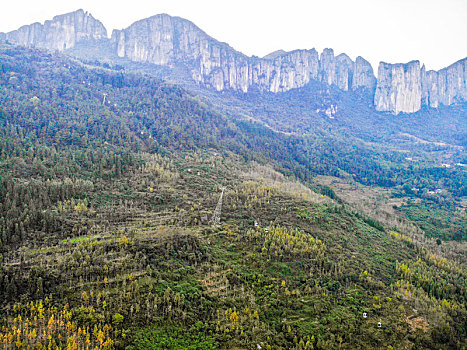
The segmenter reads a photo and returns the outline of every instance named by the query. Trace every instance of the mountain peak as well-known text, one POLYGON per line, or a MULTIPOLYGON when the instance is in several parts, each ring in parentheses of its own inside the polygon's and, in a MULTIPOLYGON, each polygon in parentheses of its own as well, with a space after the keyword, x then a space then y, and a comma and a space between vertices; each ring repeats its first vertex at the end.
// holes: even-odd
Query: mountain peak
POLYGON ((467 100, 467 59, 461 60, 438 72, 428 71, 416 60, 406 63, 390 64, 382 61, 379 66, 377 79, 369 62, 360 56, 354 61, 344 53, 335 56, 334 50, 326 47, 319 56, 316 50, 275 51, 261 58, 247 56, 235 50, 227 44, 218 41, 211 37, 189 20, 164 13, 140 20, 121 30, 114 30, 109 44, 105 27, 89 13, 80 8, 73 12, 56 16, 51 20, 24 26, 15 31, 5 34, 0 33, 0 40, 7 40, 12 43, 25 46, 32 46, 61 51, 72 48, 79 42, 104 40, 101 42, 113 55, 133 61, 173 67, 177 65, 183 65, 196 83, 221 91, 232 90, 247 92, 251 90, 267 91, 276 93, 302 87, 314 80, 337 87, 343 91, 366 89, 374 94, 374 104, 377 110, 397 113, 402 112, 411 113, 419 110, 423 104, 432 107, 437 107, 439 103, 448 105, 467 100))
POLYGON ((4 39, 12 43, 23 46, 33 46, 46 49, 62 51, 73 47, 79 42, 89 40, 99 40, 107 37, 107 32, 103 24, 92 16, 89 12, 85 12, 82 8, 75 11, 55 16, 52 20, 47 20, 42 24, 37 22, 30 25, 26 25, 21 27, 17 30, 4 34, 4 39))
POLYGON ((189 20, 184 19, 180 17, 174 17, 167 14, 159 14, 138 21, 129 26, 128 28, 120 30, 114 30, 112 34, 112 42, 115 46, 119 57, 125 57, 131 60, 136 61, 152 63, 159 65, 172 65, 176 62, 198 60, 209 48, 214 46, 221 50, 235 52, 235 55, 243 55, 234 50, 227 44, 219 42, 211 37, 189 20))
POLYGON ((263 59, 267 59, 272 60, 276 59, 276 58, 287 54, 288 53, 284 50, 280 49, 275 51, 274 51, 263 57, 263 59))

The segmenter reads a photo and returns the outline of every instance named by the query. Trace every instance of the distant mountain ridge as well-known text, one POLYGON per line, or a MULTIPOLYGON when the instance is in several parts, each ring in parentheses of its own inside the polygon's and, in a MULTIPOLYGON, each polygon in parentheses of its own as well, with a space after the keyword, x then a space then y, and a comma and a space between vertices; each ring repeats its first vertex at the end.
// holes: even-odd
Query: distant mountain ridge
POLYGON ((420 67, 420 61, 412 61, 406 64, 390 64, 381 62, 378 71, 378 82, 376 90, 374 103, 377 110, 384 111, 390 111, 396 113, 402 112, 411 113, 420 110, 422 105, 437 108, 439 104, 450 105, 456 102, 467 101, 467 57, 447 67, 437 71, 432 70, 426 71, 425 66, 420 67))
POLYGON ((57 16, 43 24, 36 23, 5 34, 0 34, 0 38, 15 44, 64 51, 89 41, 109 41, 115 56, 137 62, 150 63, 163 66, 184 65, 189 69, 192 78, 199 84, 221 91, 225 90, 282 92, 306 86, 312 79, 336 86, 343 91, 365 89, 374 94, 374 105, 377 110, 382 111, 413 113, 419 110, 424 105, 436 108, 440 104, 448 105, 458 102, 467 101, 467 57, 439 71, 426 71, 419 61, 413 61, 406 64, 392 64, 381 62, 378 69, 378 78, 376 78, 370 63, 360 56, 353 62, 346 54, 334 55, 333 49, 324 49, 320 56, 315 49, 286 52, 279 49, 263 58, 249 57, 235 50, 227 44, 214 39, 188 20, 163 14, 150 17, 136 22, 122 30, 114 30, 110 39, 102 23, 83 10, 79 10, 68 14, 57 16))
POLYGON ((280 92, 304 86, 312 79, 324 81, 335 85, 344 90, 361 86, 372 89, 374 84, 374 77, 370 64, 362 59, 358 61, 359 67, 347 56, 343 54, 336 57, 331 49, 324 50, 320 58, 316 50, 298 50, 277 55, 274 59, 249 57, 235 50, 228 45, 217 41, 209 36, 188 20, 161 14, 139 21, 124 30, 115 30, 112 34, 112 41, 119 57, 126 57, 133 61, 154 63, 160 65, 171 65, 182 62, 191 68, 192 78, 196 81, 220 91, 227 89, 239 90, 245 92, 255 89, 262 91, 280 92), (353 80, 353 70, 368 72, 366 76, 359 74, 355 76, 363 79, 353 80))
POLYGON ((88 40, 101 40, 107 38, 107 31, 103 24, 92 16, 91 14, 81 9, 71 13, 56 16, 51 20, 45 21, 45 24, 37 23, 22 26, 18 29, 5 34, 0 34, 0 39, 2 38, 11 42, 17 44, 24 46, 34 46, 51 50, 57 50, 62 51, 74 47, 76 43, 88 40))

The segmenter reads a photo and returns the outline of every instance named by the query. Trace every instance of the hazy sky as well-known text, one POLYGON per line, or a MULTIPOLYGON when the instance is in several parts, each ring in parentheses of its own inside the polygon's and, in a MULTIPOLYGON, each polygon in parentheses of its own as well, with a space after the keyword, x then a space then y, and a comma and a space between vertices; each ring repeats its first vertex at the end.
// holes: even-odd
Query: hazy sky
POLYGON ((55 15, 73 11, 81 8, 90 12, 105 25, 110 35, 112 30, 125 28, 135 21, 160 13, 164 13, 189 19, 215 39, 229 43, 235 49, 249 55, 263 56, 278 49, 290 50, 316 48, 319 52, 326 47, 333 48, 336 55, 345 51, 353 60, 358 54, 370 61, 376 72, 379 61, 394 63, 418 59, 430 69, 439 69, 467 56, 467 0, 266 0, 237 0, 233 1, 217 0, 65 0, 2 0, 0 16, 0 32, 12 31, 22 25, 51 19, 55 15))

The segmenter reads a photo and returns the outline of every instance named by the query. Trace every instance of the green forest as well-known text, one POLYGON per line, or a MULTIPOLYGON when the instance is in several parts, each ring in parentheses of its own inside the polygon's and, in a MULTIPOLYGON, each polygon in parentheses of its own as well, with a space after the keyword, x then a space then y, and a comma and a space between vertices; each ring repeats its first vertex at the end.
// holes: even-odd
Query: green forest
POLYGON ((386 145, 393 139, 380 130, 381 146, 368 138, 364 119, 350 131, 318 121, 302 133, 280 132, 281 123, 267 128, 260 117, 283 110, 294 124, 300 122, 293 92, 280 101, 258 102, 259 96, 244 98, 244 112, 256 108, 257 121, 234 116, 238 96, 210 97, 161 80, 148 73, 92 65, 55 53, 0 44, 0 345, 5 349, 356 349, 465 349, 467 345, 467 310, 466 219, 467 171, 461 167, 440 167, 436 160, 449 154, 461 158, 459 149, 409 144, 425 161, 410 163, 403 154, 386 145), (316 180, 322 175, 391 193, 390 199, 401 202, 392 208, 395 218, 359 209, 330 186, 316 180), (212 219, 218 207, 220 222, 212 219))

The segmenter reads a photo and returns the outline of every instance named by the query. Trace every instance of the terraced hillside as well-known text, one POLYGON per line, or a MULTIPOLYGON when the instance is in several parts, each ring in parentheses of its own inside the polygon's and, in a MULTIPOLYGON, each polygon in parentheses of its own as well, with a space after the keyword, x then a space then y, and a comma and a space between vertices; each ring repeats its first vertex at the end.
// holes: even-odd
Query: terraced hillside
MULTIPOLYGON (((333 164, 319 167, 301 152, 300 140, 281 136, 260 125, 233 121, 182 89, 142 75, 105 70, 39 51, 4 46, 1 50, 0 107, 0 301, 0 343, 4 348, 101 349, 458 349, 466 346, 466 265, 462 258, 462 243, 453 243, 452 254, 448 254, 433 241, 423 238, 423 229, 406 230, 395 220, 379 220, 374 211, 363 211, 332 183, 315 177, 317 172, 333 175, 333 164), (210 220, 225 186, 219 225, 212 226, 210 220)), ((415 225, 399 210, 392 214, 415 225)))

